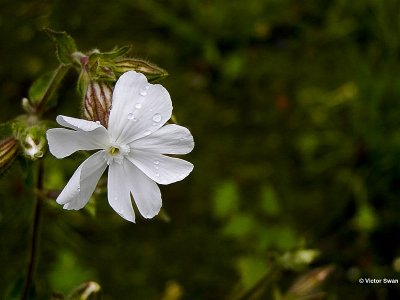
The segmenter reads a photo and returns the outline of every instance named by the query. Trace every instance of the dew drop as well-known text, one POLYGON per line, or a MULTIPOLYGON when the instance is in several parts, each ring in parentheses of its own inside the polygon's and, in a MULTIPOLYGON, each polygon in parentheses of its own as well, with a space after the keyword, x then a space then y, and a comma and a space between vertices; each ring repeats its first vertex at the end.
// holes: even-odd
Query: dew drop
POLYGON ((132 114, 130 111, 130 114, 129 112, 127 116, 129 120, 133 120, 134 118, 133 112, 132 114))
POLYGON ((79 186, 77 189, 77 191, 80 191, 81 190, 79 186))
POLYGON ((112 105, 110 105, 109 108, 110 112, 112 109, 112 105))
POLYGON ((144 133, 145 137, 146 136, 151 134, 151 131, 150 130, 146 130, 144 133))
POLYGON ((142 106, 142 104, 140 103, 136 103, 135 107, 138 109, 140 109, 142 106))
POLYGON ((139 92, 141 96, 146 96, 147 95, 147 91, 146 90, 142 90, 139 92))
POLYGON ((157 161, 156 159, 154 162, 155 165, 158 165, 159 163, 158 159, 157 161))
POLYGON ((161 115, 157 113, 157 114, 154 115, 152 119, 153 119, 153 121, 158 123, 159 122, 160 122, 162 117, 161 116, 161 115))
POLYGON ((135 123, 137 120, 137 118, 133 117, 132 119, 135 123))
POLYGON ((156 176, 159 177, 161 175, 158 173, 156 173, 156 176))

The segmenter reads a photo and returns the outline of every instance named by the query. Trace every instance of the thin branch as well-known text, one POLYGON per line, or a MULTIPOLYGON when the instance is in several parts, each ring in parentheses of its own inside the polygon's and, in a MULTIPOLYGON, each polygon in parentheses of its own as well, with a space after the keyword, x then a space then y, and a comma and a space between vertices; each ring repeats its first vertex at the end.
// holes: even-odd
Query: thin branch
MULTIPOLYGON (((29 299, 29 292, 32 284, 35 266, 36 264, 38 244, 39 232, 40 224, 42 209, 42 201, 40 196, 36 194, 35 199, 35 209, 33 219, 33 223, 30 252, 29 263, 25 281, 24 288, 21 298, 21 300, 25 300, 29 299)), ((43 162, 41 159, 39 162, 37 184, 37 189, 42 191, 43 185, 43 162)))

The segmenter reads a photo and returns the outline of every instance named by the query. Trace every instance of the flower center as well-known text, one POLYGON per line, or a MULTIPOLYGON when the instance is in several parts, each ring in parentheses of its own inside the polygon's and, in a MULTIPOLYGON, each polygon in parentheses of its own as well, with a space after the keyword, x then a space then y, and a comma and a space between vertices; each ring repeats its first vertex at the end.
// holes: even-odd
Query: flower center
POLYGON ((119 153, 119 148, 118 148, 111 146, 108 151, 109 151, 110 156, 111 155, 115 155, 119 153))
POLYGON ((129 146, 125 145, 120 145, 112 144, 105 152, 105 157, 104 157, 107 162, 109 166, 112 162, 116 162, 120 164, 123 162, 124 156, 126 156, 130 151, 130 150, 129 146))

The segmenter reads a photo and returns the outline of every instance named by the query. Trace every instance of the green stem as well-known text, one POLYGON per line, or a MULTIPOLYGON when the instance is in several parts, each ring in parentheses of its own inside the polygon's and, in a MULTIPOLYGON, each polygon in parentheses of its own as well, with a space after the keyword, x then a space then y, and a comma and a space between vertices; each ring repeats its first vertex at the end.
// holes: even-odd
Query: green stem
POLYGON ((56 70, 52 79, 49 85, 48 86, 46 91, 41 100, 39 105, 36 108, 35 115, 39 118, 40 118, 44 111, 44 109, 47 103, 59 86, 62 80, 69 69, 71 67, 68 65, 63 65, 61 64, 56 70))
MULTIPOLYGON (((38 244, 39 232, 40 224, 42 209, 42 200, 39 195, 35 195, 35 207, 33 219, 33 223, 30 252, 28 268, 25 281, 23 292, 20 300, 25 300, 29 299, 29 292, 32 284, 35 266, 36 265, 38 244)), ((41 191, 43 187, 43 161, 40 159, 39 163, 37 183, 37 190, 41 191)))

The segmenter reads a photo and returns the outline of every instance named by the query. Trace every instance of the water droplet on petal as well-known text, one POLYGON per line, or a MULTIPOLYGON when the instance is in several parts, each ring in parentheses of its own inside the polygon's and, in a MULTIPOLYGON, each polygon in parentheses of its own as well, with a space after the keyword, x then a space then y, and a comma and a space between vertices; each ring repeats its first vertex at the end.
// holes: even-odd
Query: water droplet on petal
POLYGON ((146 90, 142 90, 139 92, 141 96, 146 96, 147 95, 147 91, 146 90))
POLYGON ((146 136, 151 134, 151 131, 150 130, 146 130, 144 133, 145 137, 146 136))
POLYGON ((80 191, 81 190, 79 186, 77 189, 77 191, 80 191))
POLYGON ((154 162, 155 165, 158 165, 159 163, 158 159, 157 161, 156 159, 154 162))
POLYGON ((110 105, 109 108, 110 112, 112 109, 112 105, 110 105))
POLYGON ((142 104, 140 103, 136 103, 135 107, 138 109, 140 109, 142 106, 142 104))
POLYGON ((154 115, 152 119, 153 119, 153 121, 158 123, 159 122, 160 122, 162 117, 161 116, 161 115, 157 113, 157 114, 154 115))
POLYGON ((134 118, 134 117, 133 113, 129 112, 131 113, 127 113, 129 114, 127 116, 129 120, 135 119, 134 118))
POLYGON ((137 121, 137 118, 136 119, 135 117, 131 119, 135 122, 137 121))
POLYGON ((159 177, 161 175, 158 173, 156 173, 156 176, 159 177))
POLYGON ((147 83, 144 87, 145 90, 148 90, 150 88, 150 84, 147 83))

